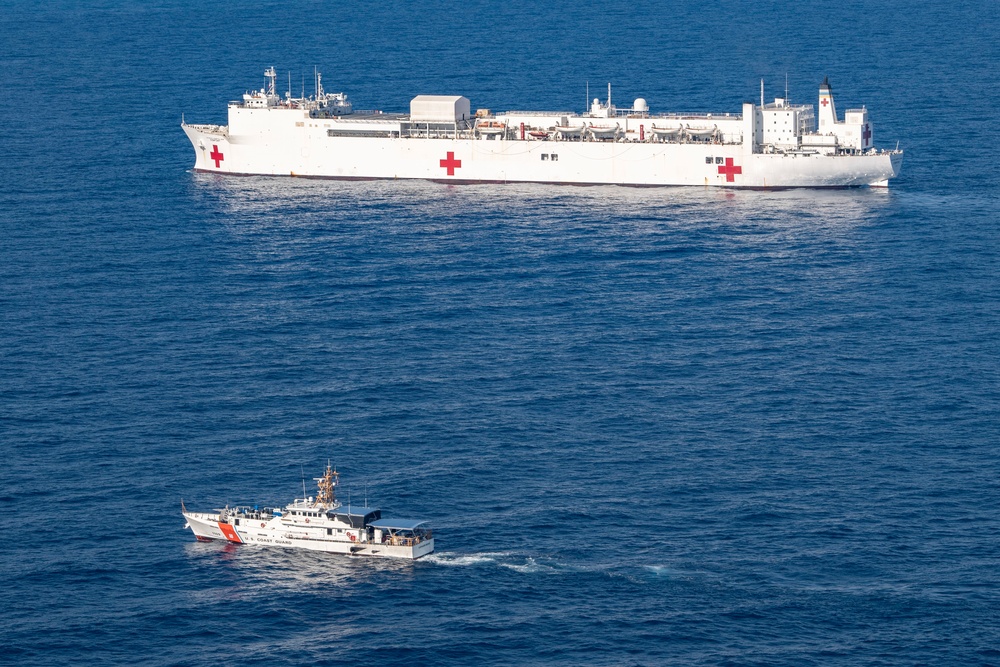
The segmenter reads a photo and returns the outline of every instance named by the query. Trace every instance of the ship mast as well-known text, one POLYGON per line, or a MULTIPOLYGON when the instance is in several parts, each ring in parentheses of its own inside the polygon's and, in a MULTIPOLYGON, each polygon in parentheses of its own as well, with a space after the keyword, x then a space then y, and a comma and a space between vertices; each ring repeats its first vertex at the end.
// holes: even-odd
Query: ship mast
POLYGON ((273 66, 267 69, 264 73, 265 76, 268 81, 268 87, 266 93, 268 97, 276 96, 276 72, 273 66))
POLYGON ((335 492, 335 487, 339 482, 339 473, 332 468, 329 461, 324 476, 320 478, 315 478, 318 484, 318 494, 316 500, 316 505, 321 505, 332 506, 336 503, 335 492))

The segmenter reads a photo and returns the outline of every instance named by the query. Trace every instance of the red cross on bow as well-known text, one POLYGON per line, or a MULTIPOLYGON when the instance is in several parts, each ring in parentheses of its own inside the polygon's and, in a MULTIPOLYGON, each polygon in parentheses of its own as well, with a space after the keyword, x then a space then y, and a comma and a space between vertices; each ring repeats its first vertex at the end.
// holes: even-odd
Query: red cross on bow
POLYGON ((456 160, 454 156, 454 152, 448 151, 446 159, 440 159, 440 168, 447 168, 447 175, 451 176, 455 175, 455 169, 462 166, 461 160, 456 160))
POLYGON ((823 98, 820 102, 821 105, 825 107, 828 106, 829 102, 830 101, 826 98, 823 98))
POLYGON ((733 158, 725 158, 725 165, 718 165, 718 174, 725 174, 727 182, 735 182, 735 174, 741 174, 743 169, 739 166, 735 166, 733 158))
POLYGON ((863 128, 862 136, 865 144, 869 144, 872 134, 870 127, 867 123, 863 128))
POLYGON ((213 145, 213 150, 210 154, 210 159, 214 160, 216 168, 220 168, 220 164, 224 159, 224 154, 219 151, 217 145, 213 145))

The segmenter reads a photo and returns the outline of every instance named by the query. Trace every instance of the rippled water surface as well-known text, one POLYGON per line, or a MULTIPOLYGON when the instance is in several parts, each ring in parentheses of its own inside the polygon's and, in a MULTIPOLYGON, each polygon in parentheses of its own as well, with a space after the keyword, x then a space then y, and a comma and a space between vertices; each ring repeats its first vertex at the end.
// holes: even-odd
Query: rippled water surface
POLYGON ((1000 303, 995 91, 1000 25, 989 2, 927 6, 890 3, 690 3, 371 5, 316 3, 2 3, 0 45, 7 102, 0 110, 7 177, 0 196, 0 504, 6 515, 2 551, 5 662, 12 664, 315 664, 890 665, 999 664, 1000 303), (358 106, 402 110, 416 93, 456 93, 490 108, 582 108, 587 80, 596 90, 612 79, 619 100, 644 96, 655 110, 737 111, 765 77, 770 95, 782 95, 786 71, 793 101, 813 101, 819 81, 829 74, 842 109, 867 103, 881 144, 906 149, 902 176, 888 190, 774 192, 330 182, 196 175, 179 121, 223 122, 226 101, 261 83, 270 64, 297 77, 318 65, 328 89, 345 89, 358 106), (377 562, 193 541, 179 505, 207 509, 237 502, 286 503, 329 459, 344 473, 342 494, 379 504, 387 515, 428 518, 434 525, 438 552, 416 563, 377 562))

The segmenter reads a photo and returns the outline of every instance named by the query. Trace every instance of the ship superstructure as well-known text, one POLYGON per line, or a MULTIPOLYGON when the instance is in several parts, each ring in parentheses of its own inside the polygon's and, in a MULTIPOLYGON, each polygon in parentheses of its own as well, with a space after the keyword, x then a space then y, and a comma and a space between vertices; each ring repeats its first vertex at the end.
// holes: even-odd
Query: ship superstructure
POLYGON ((318 495, 296 499, 285 507, 229 506, 208 513, 188 511, 182 502, 182 513, 186 520, 185 528, 190 528, 199 541, 223 540, 233 543, 306 549, 347 555, 411 559, 416 559, 431 553, 434 548, 433 533, 427 521, 400 519, 383 519, 378 508, 344 506, 336 497, 336 488, 339 484, 339 473, 328 465, 323 476, 315 479, 318 485, 318 495))
POLYGON ((651 113, 646 100, 638 97, 629 109, 612 105, 610 84, 606 101, 594 99, 586 112, 507 111, 473 110, 465 96, 419 95, 412 99, 408 115, 355 110, 345 93, 326 93, 317 72, 313 97, 279 97, 275 90, 276 73, 272 67, 265 72, 269 85, 228 104, 228 126, 181 124, 196 150, 195 171, 245 175, 274 175, 342 179, 423 179, 453 183, 533 182, 563 184, 612 184, 636 186, 689 185, 755 188, 884 186, 899 173, 903 151, 876 149, 867 108, 850 109, 839 120, 828 80, 822 82, 817 106, 790 103, 786 97, 765 104, 762 89, 760 104, 744 101, 741 113, 651 113))

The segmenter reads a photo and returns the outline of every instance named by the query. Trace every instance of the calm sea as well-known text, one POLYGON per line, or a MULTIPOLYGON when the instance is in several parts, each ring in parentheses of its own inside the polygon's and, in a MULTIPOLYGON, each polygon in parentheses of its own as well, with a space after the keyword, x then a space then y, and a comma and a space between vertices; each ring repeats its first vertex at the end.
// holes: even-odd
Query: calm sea
POLYGON ((0 2, 0 145, 6 174, 0 194, 0 457, 2 664, 358 664, 831 665, 1000 664, 1000 234, 997 149, 1000 22, 994 2, 607 2, 603 3, 51 2, 0 2), (868 105, 880 146, 905 148, 903 173, 889 191, 782 192, 325 182, 198 175, 179 121, 225 122, 226 102, 263 83, 262 71, 273 64, 297 92, 317 66, 329 90, 345 90, 358 107, 401 111, 417 93, 463 94, 477 107, 578 109, 610 80, 622 105, 641 95, 655 111, 738 111, 764 78, 768 94, 815 104, 818 84, 828 75, 841 109, 868 105), (437 554, 416 563, 374 562, 193 541, 179 509, 289 501, 331 459, 343 474, 343 494, 378 505, 390 516, 430 519, 436 529, 437 554))

